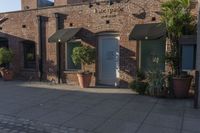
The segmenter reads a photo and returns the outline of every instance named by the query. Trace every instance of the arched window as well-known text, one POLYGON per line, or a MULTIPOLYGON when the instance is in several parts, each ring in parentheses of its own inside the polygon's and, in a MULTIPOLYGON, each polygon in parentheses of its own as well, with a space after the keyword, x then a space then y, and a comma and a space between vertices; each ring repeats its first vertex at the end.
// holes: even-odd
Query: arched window
POLYGON ((23 41, 23 45, 24 59, 24 68, 32 69, 36 68, 36 56, 35 43, 31 41, 23 41))

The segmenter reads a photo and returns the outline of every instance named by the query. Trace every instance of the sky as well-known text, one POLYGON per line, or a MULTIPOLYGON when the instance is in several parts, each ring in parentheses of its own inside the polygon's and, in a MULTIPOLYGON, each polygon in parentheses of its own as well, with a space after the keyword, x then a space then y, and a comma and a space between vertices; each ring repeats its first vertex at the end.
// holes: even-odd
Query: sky
POLYGON ((21 8, 21 0, 0 0, 0 12, 4 12, 13 11, 20 10, 21 8))

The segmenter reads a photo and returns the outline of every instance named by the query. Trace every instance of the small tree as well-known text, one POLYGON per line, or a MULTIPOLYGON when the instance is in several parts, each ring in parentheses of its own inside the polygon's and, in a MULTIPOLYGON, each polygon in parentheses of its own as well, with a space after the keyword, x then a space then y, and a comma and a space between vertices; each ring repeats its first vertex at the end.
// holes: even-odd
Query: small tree
POLYGON ((7 64, 11 62, 14 56, 12 50, 5 48, 0 48, 0 65, 5 64, 7 64))
POLYGON ((167 32, 167 37, 169 38, 171 47, 171 51, 167 53, 167 62, 171 65, 173 74, 175 74, 179 75, 180 73, 180 66, 181 60, 180 49, 179 40, 185 29, 191 25, 193 21, 194 20, 192 15, 191 14, 191 7, 190 9, 191 4, 191 0, 170 0, 166 2, 165 2, 161 5, 162 9, 161 10, 162 13, 161 18, 162 22, 165 24, 167 32))
POLYGON ((94 48, 92 48, 89 46, 79 46, 81 47, 77 47, 73 49, 73 52, 71 58, 72 56, 72 60, 75 65, 81 64, 83 67, 84 72, 86 71, 85 68, 86 63, 88 65, 95 63, 96 52, 94 48))

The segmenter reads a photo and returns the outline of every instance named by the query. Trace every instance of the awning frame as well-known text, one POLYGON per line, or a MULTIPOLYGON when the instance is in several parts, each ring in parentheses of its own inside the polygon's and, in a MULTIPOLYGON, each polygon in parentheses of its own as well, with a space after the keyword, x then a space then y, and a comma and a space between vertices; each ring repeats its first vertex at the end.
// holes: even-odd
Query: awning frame
POLYGON ((132 30, 129 36, 129 40, 155 40, 161 38, 166 35, 166 30, 165 26, 161 23, 150 23, 146 24, 136 24, 134 28, 132 30))

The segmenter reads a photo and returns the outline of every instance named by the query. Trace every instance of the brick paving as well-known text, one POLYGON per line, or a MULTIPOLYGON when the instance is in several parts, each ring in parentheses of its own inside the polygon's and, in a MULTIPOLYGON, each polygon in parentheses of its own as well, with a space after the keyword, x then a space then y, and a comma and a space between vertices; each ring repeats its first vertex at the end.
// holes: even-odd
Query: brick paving
POLYGON ((17 118, 12 116, 2 115, 0 115, 0 133, 93 133, 82 129, 71 128, 69 127, 64 127, 48 124, 43 123, 24 119, 17 118))

